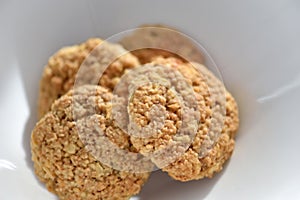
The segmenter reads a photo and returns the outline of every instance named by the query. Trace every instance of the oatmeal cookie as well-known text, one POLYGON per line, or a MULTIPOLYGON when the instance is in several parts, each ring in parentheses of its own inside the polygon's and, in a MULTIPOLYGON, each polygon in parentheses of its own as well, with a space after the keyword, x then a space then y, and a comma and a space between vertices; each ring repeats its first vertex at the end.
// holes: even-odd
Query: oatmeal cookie
MULTIPOLYGON (((35 172, 38 177, 46 186, 48 190, 56 194, 61 200, 111 200, 128 199, 139 192, 142 186, 148 178, 149 173, 136 173, 116 170, 104 164, 94 157, 82 141, 96 143, 102 137, 98 133, 97 127, 101 129, 104 135, 120 148, 129 151, 135 151, 129 140, 129 136, 116 127, 110 117, 112 93, 108 89, 98 86, 85 85, 69 91, 53 103, 51 109, 36 125, 32 133, 31 139, 32 159, 34 163, 35 172)), ((125 158, 119 158, 116 160, 109 151, 107 157, 116 162, 123 162, 125 158)))
POLYGON ((141 63, 144 64, 152 61, 155 57, 160 56, 167 58, 168 57, 176 57, 181 59, 185 61, 192 61, 200 63, 204 63, 204 57, 199 49, 192 40, 182 34, 177 30, 173 28, 162 25, 152 24, 141 26, 130 35, 123 38, 120 43, 134 55, 138 57, 141 63))
POLYGON ((108 88, 112 90, 120 77, 129 69, 133 68, 139 65, 137 58, 129 53, 119 45, 105 42, 97 38, 92 38, 81 44, 67 47, 61 49, 50 58, 47 65, 45 66, 40 83, 38 106, 38 116, 40 118, 49 111, 52 103, 58 98, 63 95, 72 88, 75 82, 79 69, 83 64, 85 66, 81 73, 85 77, 81 76, 81 81, 87 84, 90 77, 96 78, 100 85, 108 88), (103 73, 103 77, 95 77, 95 74, 100 74, 99 71, 104 70, 109 64, 109 66, 103 73))
POLYGON ((164 149, 168 145, 176 143, 176 133, 182 124, 182 106, 170 88, 154 85, 144 85, 136 89, 132 96, 128 106, 130 117, 135 123, 141 127, 148 125, 151 120, 149 113, 151 106, 158 103, 165 108, 165 118, 164 125, 156 134, 149 137, 143 137, 131 136, 131 140, 135 148, 141 153, 146 156, 152 156, 151 159, 158 167, 167 172, 172 177, 177 180, 184 181, 199 179, 206 177, 212 177, 214 173, 222 170, 222 166, 230 157, 234 148, 234 137, 239 125, 237 104, 234 99, 221 82, 208 70, 203 65, 195 63, 187 63, 175 58, 157 58, 148 65, 170 67, 177 70, 186 78, 186 82, 193 88, 199 111, 199 125, 187 149, 183 150, 180 146, 174 151, 163 153, 161 159, 155 158, 155 152, 160 151, 170 151, 170 149, 164 149), (168 160, 169 155, 178 155, 176 159, 172 160, 166 165, 163 161, 168 160), (198 69, 200 73, 195 70, 198 69))

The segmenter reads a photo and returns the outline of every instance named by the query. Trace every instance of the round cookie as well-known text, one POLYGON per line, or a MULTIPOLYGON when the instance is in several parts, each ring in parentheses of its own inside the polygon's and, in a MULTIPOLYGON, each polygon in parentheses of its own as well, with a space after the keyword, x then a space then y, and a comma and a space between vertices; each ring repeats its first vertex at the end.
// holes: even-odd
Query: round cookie
POLYGON ((176 57, 185 61, 192 61, 200 63, 204 63, 204 57, 199 49, 191 39, 186 36, 182 34, 177 30, 171 27, 166 26, 157 24, 150 24, 141 26, 135 30, 132 34, 125 37, 119 42, 134 55, 138 57, 139 61, 143 64, 151 62, 155 57, 160 56, 167 58, 170 57, 176 57))
POLYGON ((104 200, 127 199, 136 194, 140 191, 142 186, 148 178, 149 173, 134 173, 115 170, 97 160, 85 147, 82 141, 82 134, 93 134, 86 137, 92 137, 97 131, 89 119, 94 119, 95 124, 101 128, 106 137, 107 137, 120 148, 129 151, 135 151, 129 140, 129 136, 116 128, 110 118, 111 106, 111 100, 113 96, 109 90, 98 86, 85 85, 70 91, 61 97, 53 103, 51 109, 36 125, 32 133, 31 139, 32 159, 34 163, 35 173, 42 182, 46 184, 48 190, 56 194, 62 200, 83 200, 87 199, 92 200, 104 200))
POLYGON ((81 44, 62 48, 50 58, 47 65, 46 65, 41 78, 38 103, 38 117, 40 118, 49 111, 52 103, 58 98, 63 95, 72 88, 75 82, 77 73, 82 64, 85 64, 86 79, 92 76, 102 70, 109 65, 109 66, 103 74, 102 78, 99 80, 100 77, 95 77, 101 86, 104 86, 112 90, 120 77, 129 69, 133 68, 139 65, 139 62, 136 57, 129 53, 119 45, 105 42, 97 38, 92 38, 81 44), (109 60, 112 59, 117 57, 119 58, 115 60, 109 60))
MULTIPOLYGON (((200 113, 199 126, 196 134, 187 150, 168 165, 161 165, 159 159, 151 158, 156 165, 172 177, 177 180, 184 181, 199 179, 206 177, 212 177, 214 173, 222 170, 222 166, 230 157, 234 148, 234 136, 238 128, 239 123, 237 106, 235 101, 228 91, 226 91, 223 84, 210 72, 202 65, 195 63, 185 63, 178 59, 174 58, 156 58, 150 65, 156 66, 156 65, 172 67, 180 72, 185 77, 187 82, 192 86, 197 102, 200 113), (200 70, 201 74, 196 71, 193 66, 200 70), (216 139, 216 144, 212 144, 216 139), (219 119, 220 123, 216 123, 219 119)), ((157 99, 161 100, 168 111, 164 127, 154 136, 145 138, 131 136, 131 140, 135 148, 143 155, 148 156, 156 151, 160 151, 170 143, 175 142, 173 137, 180 126, 180 120, 182 116, 180 104, 173 99, 172 95, 168 95, 169 89, 152 85, 151 87, 147 86, 142 86, 136 90, 129 104, 130 115, 133 120, 138 119, 136 123, 142 127, 149 123, 149 116, 143 113, 148 113, 149 109, 152 105, 157 103, 157 99)))

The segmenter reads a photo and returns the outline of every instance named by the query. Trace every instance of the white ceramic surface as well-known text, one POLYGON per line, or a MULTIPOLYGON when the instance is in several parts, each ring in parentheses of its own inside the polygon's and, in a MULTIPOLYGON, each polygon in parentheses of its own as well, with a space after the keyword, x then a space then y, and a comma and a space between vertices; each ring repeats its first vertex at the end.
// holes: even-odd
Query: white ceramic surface
POLYGON ((3 0, 0 3, 0 120, 1 127, 0 136, 0 200, 48 200, 57 199, 40 185, 33 174, 30 159, 29 137, 36 120, 36 100, 40 75, 48 57, 62 46, 81 42, 92 36, 108 37, 121 31, 133 28, 143 23, 165 23, 179 28, 203 44, 218 64, 226 85, 236 98, 240 108, 241 127, 238 134, 236 149, 232 158, 223 171, 212 179, 183 183, 175 182, 162 172, 155 172, 135 200, 159 200, 240 199, 248 200, 257 199, 300 199, 300 136, 299 132, 300 72, 300 0, 249 0, 245 1, 235 0, 220 1, 214 0, 187 1, 177 0, 162 1, 158 0, 145 1, 137 0, 109 1, 92 0, 88 1, 74 0, 60 1, 56 0, 48 1, 29 0, 20 2, 3 0))

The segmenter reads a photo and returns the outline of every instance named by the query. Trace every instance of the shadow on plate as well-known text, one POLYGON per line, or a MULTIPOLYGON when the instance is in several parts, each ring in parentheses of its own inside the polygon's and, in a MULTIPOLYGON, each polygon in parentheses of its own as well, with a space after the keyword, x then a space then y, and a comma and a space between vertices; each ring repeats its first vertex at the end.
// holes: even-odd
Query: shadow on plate
MULTIPOLYGON (((26 154, 26 162, 28 167, 33 170, 33 163, 31 160, 31 151, 30 144, 31 132, 37 122, 37 104, 39 85, 39 81, 42 73, 43 67, 46 63, 51 53, 42 50, 41 47, 42 45, 37 42, 34 42, 34 35, 26 39, 21 35, 24 33, 16 33, 15 38, 16 42, 15 53, 21 75, 23 85, 26 97, 29 110, 29 114, 23 133, 23 147, 26 154), (33 52, 31 49, 37 50, 33 52), (41 52, 37 53, 38 49, 41 52)), ((29 33, 25 35, 30 35, 29 33)))
POLYGON ((201 180, 185 182, 176 181, 169 177, 167 173, 160 171, 153 172, 149 180, 143 188, 141 192, 137 197, 137 199, 142 200, 151 200, 155 199, 166 200, 174 200, 174 196, 177 199, 188 199, 189 197, 200 200, 204 199, 210 192, 226 170, 227 163, 221 172, 217 174, 211 179, 206 178, 201 180))
MULTIPOLYGON (((21 65, 19 62, 20 69, 22 76, 23 86, 25 90, 27 101, 27 102, 29 109, 29 115, 24 128, 23 132, 22 143, 26 156, 25 158, 27 166, 33 171, 33 163, 31 159, 31 150, 30 143, 31 133, 34 127, 37 122, 37 101, 38 89, 35 87, 32 88, 30 82, 32 82, 32 78, 25 65, 21 65)), ((38 81, 37 84, 38 86, 38 81)))

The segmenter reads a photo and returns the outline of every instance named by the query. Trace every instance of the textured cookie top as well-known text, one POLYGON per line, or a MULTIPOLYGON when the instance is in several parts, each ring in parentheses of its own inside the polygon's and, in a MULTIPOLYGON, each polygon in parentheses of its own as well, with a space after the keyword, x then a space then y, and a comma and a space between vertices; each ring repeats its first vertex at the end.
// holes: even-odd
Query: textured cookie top
POLYGON ((154 57, 161 56, 166 58, 171 57, 175 57, 179 58, 183 60, 192 61, 200 63, 203 63, 204 58, 201 52, 195 43, 192 39, 173 28, 161 25, 154 24, 152 25, 150 24, 141 26, 137 29, 130 35, 123 38, 120 42, 125 48, 132 52, 133 55, 137 56, 142 64, 151 62, 154 57))
MULTIPOLYGON (((176 149, 171 153, 177 156, 176 160, 171 161, 168 166, 161 164, 160 160, 151 158, 153 162, 177 180, 185 181, 207 177, 211 177, 213 173, 221 170, 223 164, 230 156, 233 150, 234 144, 233 137, 238 127, 238 113, 236 104, 233 98, 226 90, 223 84, 210 72, 202 65, 195 63, 187 63, 175 58, 169 58, 165 59, 160 57, 155 59, 150 65, 154 67, 158 65, 172 68, 179 71, 183 76, 188 84, 193 88, 196 102, 200 113, 199 120, 199 124, 195 134, 187 149, 183 153, 181 149, 176 149)), ((166 145, 174 143, 174 136, 182 123, 182 110, 180 104, 172 92, 171 88, 161 86, 155 85, 146 85, 139 87, 131 98, 128 109, 132 119, 139 121, 141 127, 146 125, 151 121, 149 113, 150 107, 157 103, 164 107, 165 121, 163 127, 150 137, 146 138, 141 137, 131 136, 131 140, 134 146, 145 156, 153 156, 148 153, 151 152, 161 151, 166 145)), ((168 156, 163 158, 168 161, 168 156)))
POLYGON ((62 48, 49 59, 48 63, 45 67, 40 83, 40 87, 38 107, 39 119, 48 111, 49 111, 52 103, 58 98, 64 94, 73 87, 75 82, 78 71, 82 66, 81 74, 78 81, 87 84, 91 81, 97 81, 101 85, 106 87, 111 90, 113 89, 118 80, 126 71, 139 65, 138 59, 129 53, 119 45, 107 43, 97 38, 87 40, 85 43, 68 47, 62 48))
MULTIPOLYGON (((52 106, 51 111, 44 116, 37 124, 32 133, 31 143, 32 149, 32 158, 34 162, 35 171, 40 180, 45 183, 48 189, 58 195, 60 199, 66 200, 83 199, 127 199, 131 196, 138 193, 150 174, 148 173, 132 173, 116 170, 104 164, 93 156, 91 151, 85 146, 86 142, 95 142, 100 141, 102 146, 106 144, 101 142, 101 137, 106 137, 116 146, 120 149, 131 151, 132 148, 127 135, 119 129, 115 127, 113 122, 110 117, 111 107, 111 100, 113 96, 108 90, 99 86, 92 86, 86 85, 70 91, 56 101, 52 106)), ((114 162, 123 162, 125 158, 122 159, 114 162)), ((104 150, 100 148, 95 150, 98 151, 104 150)), ((112 155, 109 151, 108 157, 112 155)), ((116 159, 112 157, 109 159, 116 159)))
MULTIPOLYGON (((129 113, 133 119, 137 119, 140 123, 139 125, 142 126, 141 122, 148 123, 151 121, 149 117, 149 111, 152 106, 158 104, 166 110, 164 125, 160 130, 158 128, 158 133, 148 138, 144 138, 132 137, 131 139, 135 147, 144 154, 150 151, 154 152, 160 148, 160 146, 164 147, 169 142, 173 140, 173 137, 179 129, 182 122, 182 103, 185 103, 185 96, 181 96, 181 93, 176 93, 176 89, 173 89, 174 85, 171 84, 167 87, 160 85, 153 84, 149 86, 149 85, 138 87, 130 101, 129 108, 129 113)), ((200 124, 205 123, 205 119, 209 118, 211 114, 211 104, 209 92, 209 89, 202 74, 198 73, 197 72, 190 63, 186 63, 176 58, 166 58, 158 57, 150 65, 154 66, 161 66, 172 69, 180 73, 186 84, 190 86, 193 91, 194 100, 200 115, 199 122, 200 124)), ((189 89, 187 86, 179 88, 177 92, 186 93, 185 90, 189 89)), ((174 82, 178 82, 178 76, 174 82)))
MULTIPOLYGON (((132 137, 132 140, 140 140, 147 149, 142 149, 145 153, 148 151, 153 151, 161 145, 167 145, 167 141, 176 134, 181 125, 181 115, 180 110, 181 106, 175 94, 171 89, 158 84, 148 84, 140 87, 136 90, 131 98, 129 105, 129 111, 131 119, 136 125, 141 127, 145 127, 155 120, 154 115, 158 117, 155 123, 162 123, 162 125, 152 128, 157 130, 150 135, 141 135, 142 138, 137 138, 132 137), (159 106, 155 110, 154 106, 159 106)), ((142 134, 146 134, 144 131, 142 134)))
MULTIPOLYGON (((215 76, 203 65, 196 63, 191 63, 204 78, 200 82, 204 81, 209 93, 204 95, 206 103, 205 105, 209 105, 209 110, 205 116, 201 115, 201 122, 193 142, 185 154, 180 157, 168 166, 163 168, 163 171, 168 172, 170 176, 177 180, 184 181, 199 179, 206 177, 212 177, 214 173, 221 171, 225 162, 230 158, 234 148, 234 137, 239 125, 238 112, 237 104, 231 95, 225 88, 221 81, 215 76)), ((197 93, 201 94, 203 90, 199 88, 197 93)))

